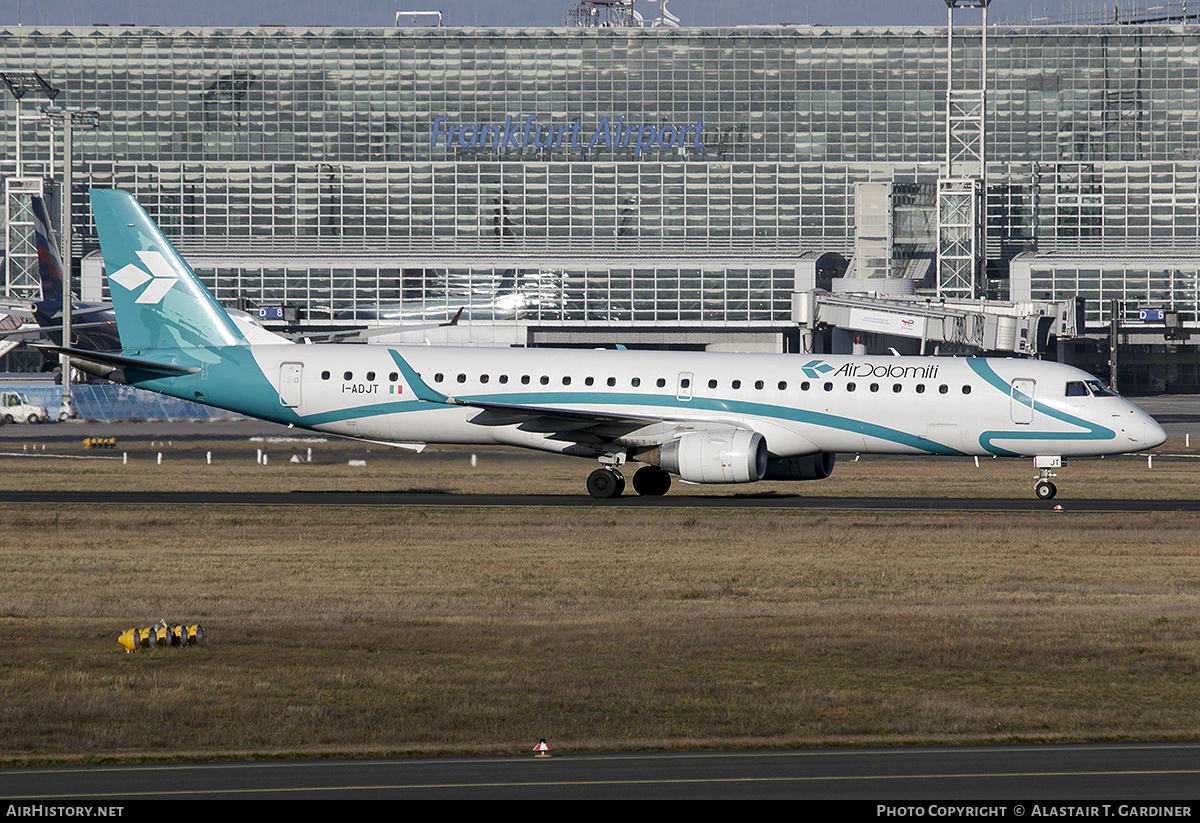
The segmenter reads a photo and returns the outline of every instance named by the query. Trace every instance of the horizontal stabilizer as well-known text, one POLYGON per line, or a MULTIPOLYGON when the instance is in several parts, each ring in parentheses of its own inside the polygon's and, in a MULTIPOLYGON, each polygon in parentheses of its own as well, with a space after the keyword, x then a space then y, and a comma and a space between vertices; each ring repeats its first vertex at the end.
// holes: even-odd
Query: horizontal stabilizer
POLYGON ((43 344, 33 344, 34 348, 52 353, 65 354, 74 359, 123 369, 132 368, 172 375, 196 374, 202 370, 198 367, 190 367, 129 357, 106 352, 97 352, 43 344))

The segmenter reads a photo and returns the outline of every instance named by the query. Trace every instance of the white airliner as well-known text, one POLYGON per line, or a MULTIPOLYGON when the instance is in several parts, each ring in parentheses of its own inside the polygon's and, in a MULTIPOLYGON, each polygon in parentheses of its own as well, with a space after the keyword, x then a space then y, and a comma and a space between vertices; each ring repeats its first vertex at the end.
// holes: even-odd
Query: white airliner
POLYGON ((268 336, 250 340, 213 298, 130 193, 93 189, 91 198, 122 344, 119 354, 68 350, 89 368, 136 386, 284 424, 418 450, 426 444, 501 444, 596 459, 602 465, 589 475, 586 488, 596 499, 620 495, 625 485, 620 469, 628 463, 644 464, 633 477, 634 490, 643 495, 664 495, 674 474, 691 483, 724 484, 826 478, 838 453, 1023 456, 1038 458, 1037 497, 1048 499, 1056 494, 1051 472, 1064 458, 1118 454, 1156 447, 1167 437, 1155 420, 1084 372, 1062 364, 1020 359, 774 355, 533 349, 299 345, 268 336))

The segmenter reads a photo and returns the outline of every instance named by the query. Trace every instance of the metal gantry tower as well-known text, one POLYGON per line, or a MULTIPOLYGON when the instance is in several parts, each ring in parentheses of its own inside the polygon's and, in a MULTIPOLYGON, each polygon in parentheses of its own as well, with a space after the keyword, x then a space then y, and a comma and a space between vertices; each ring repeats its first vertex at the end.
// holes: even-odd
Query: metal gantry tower
POLYGON ((11 297, 36 299, 40 292, 37 253, 34 239, 31 197, 45 197, 47 183, 44 171, 36 176, 26 176, 25 162, 22 153, 22 134, 23 122, 41 119, 39 114, 22 114, 22 104, 26 97, 53 100, 59 93, 38 72, 30 70, 12 70, 0 72, 0 79, 16 101, 14 122, 15 128, 15 175, 5 179, 5 275, 3 287, 5 293, 11 297))
POLYGON ((937 293, 939 297, 972 299, 985 296, 986 153, 987 43, 987 8, 992 0, 944 0, 947 7, 947 57, 945 147, 945 164, 937 186, 938 242, 937 293), (956 64, 954 46, 954 12, 955 8, 973 8, 982 10, 978 79, 973 82, 968 59, 962 58, 956 64))

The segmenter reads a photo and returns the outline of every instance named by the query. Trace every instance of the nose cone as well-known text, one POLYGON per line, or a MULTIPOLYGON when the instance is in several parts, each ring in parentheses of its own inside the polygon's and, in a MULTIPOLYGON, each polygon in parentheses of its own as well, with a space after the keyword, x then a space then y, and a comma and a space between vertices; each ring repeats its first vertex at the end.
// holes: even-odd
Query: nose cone
POLYGON ((1144 426, 1144 431, 1142 439, 1144 448, 1154 448, 1164 443, 1167 439, 1167 434, 1160 424, 1148 415, 1145 415, 1144 426))

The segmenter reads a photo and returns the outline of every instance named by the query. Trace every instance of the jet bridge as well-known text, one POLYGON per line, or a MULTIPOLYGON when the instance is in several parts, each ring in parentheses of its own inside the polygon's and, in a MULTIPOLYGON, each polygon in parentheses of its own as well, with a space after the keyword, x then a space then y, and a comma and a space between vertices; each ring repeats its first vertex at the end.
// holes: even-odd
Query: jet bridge
MULTIPOLYGON (((1077 324, 1075 303, 1033 302, 1015 303, 980 300, 920 297, 915 295, 883 295, 871 292, 835 293, 814 289, 793 294, 793 321, 801 326, 806 336, 825 326, 885 337, 915 339, 920 341, 920 352, 925 355, 927 344, 948 345, 985 352, 1010 353, 1029 356, 1045 351, 1050 337, 1074 337, 1077 324)), ((884 349, 888 343, 879 340, 875 348, 884 349)))

